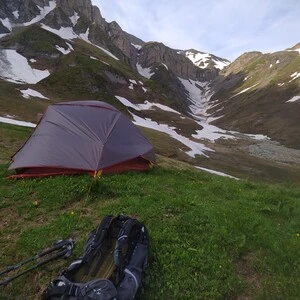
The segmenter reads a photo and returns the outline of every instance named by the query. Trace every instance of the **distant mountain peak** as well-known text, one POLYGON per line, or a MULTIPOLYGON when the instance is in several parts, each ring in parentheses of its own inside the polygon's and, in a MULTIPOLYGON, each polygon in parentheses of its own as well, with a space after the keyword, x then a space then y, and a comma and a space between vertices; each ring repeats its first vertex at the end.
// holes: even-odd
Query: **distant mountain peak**
POLYGON ((225 67, 230 64, 230 61, 226 59, 218 57, 212 54, 200 51, 193 49, 187 49, 189 50, 184 50, 177 52, 184 55, 193 62, 193 64, 202 69, 205 69, 210 68, 208 69, 215 68, 221 70, 225 67))

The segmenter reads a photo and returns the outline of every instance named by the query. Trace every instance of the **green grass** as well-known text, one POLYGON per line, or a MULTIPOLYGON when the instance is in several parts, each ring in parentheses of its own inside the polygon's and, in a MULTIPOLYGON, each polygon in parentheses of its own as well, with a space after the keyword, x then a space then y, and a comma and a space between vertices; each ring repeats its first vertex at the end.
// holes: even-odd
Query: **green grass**
POLYGON ((262 67, 265 63, 265 60, 263 56, 259 57, 256 57, 251 60, 246 66, 245 68, 247 72, 256 71, 262 67))
POLYGON ((3 163, 9 161, 10 157, 14 154, 14 152, 18 150, 20 146, 22 146, 23 141, 27 139, 33 129, 31 128, 16 126, 8 124, 0 123, 0 163, 3 163))
POLYGON ((288 299, 296 299, 300 292, 299 268, 300 232, 299 204, 300 190, 278 186, 266 185, 243 181, 237 181, 187 169, 182 164, 174 168, 174 161, 169 162, 173 168, 166 167, 167 159, 163 159, 164 167, 161 167, 161 158, 157 167, 147 173, 129 173, 117 175, 105 176, 95 179, 85 176, 65 176, 50 178, 27 180, 8 180, 4 178, 8 173, 4 164, 0 168, 0 212, 1 228, 0 245, 2 250, 0 255, 1 269, 5 266, 32 255, 55 240, 72 236, 76 239, 77 245, 71 259, 51 264, 18 279, 5 288, 0 289, 0 299, 37 299, 48 283, 58 275, 60 270, 82 253, 82 246, 88 234, 100 221, 103 216, 109 214, 126 214, 135 216, 144 221, 149 230, 151 239, 151 249, 149 265, 144 275, 138 299, 217 299, 232 298, 243 295, 253 298, 288 299))

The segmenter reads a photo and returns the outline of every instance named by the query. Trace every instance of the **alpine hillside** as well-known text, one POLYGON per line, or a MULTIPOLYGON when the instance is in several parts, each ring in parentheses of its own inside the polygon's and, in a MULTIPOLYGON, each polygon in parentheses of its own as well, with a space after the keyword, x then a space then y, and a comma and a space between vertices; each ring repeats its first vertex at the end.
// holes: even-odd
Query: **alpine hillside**
POLYGON ((0 121, 13 123, 24 121, 28 123, 17 123, 34 127, 46 107, 51 103, 74 100, 101 100, 110 103, 128 115, 154 144, 158 153, 181 160, 212 172, 216 170, 238 177, 248 177, 279 181, 295 177, 300 168, 300 124, 299 120, 300 106, 300 44, 280 52, 264 54, 257 52, 245 53, 233 62, 195 49, 172 49, 160 42, 143 40, 125 31, 115 22, 106 22, 98 7, 92 5, 91 0, 1 0, 0 8, 0 121))

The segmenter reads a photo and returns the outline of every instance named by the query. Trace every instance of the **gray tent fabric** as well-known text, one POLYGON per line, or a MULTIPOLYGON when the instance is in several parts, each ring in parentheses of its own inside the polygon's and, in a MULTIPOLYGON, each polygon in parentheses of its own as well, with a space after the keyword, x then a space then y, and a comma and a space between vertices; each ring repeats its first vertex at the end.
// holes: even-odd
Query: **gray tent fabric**
POLYGON ((123 114, 112 106, 104 102, 98 101, 73 101, 50 105, 31 136, 12 158, 9 170, 17 170, 19 174, 13 177, 39 176, 55 174, 66 174, 88 172, 95 172, 101 170, 108 172, 110 167, 112 172, 115 165, 115 171, 122 171, 134 169, 148 169, 151 164, 155 163, 155 156, 152 144, 144 137, 136 126, 123 114))

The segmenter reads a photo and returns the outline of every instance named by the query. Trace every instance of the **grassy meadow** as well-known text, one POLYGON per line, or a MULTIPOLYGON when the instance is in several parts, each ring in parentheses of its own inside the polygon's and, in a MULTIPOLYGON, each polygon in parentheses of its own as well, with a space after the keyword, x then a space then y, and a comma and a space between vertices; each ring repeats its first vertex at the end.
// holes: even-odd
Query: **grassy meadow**
POLYGON ((150 232, 150 259, 136 299, 297 299, 300 293, 300 188, 291 186, 266 184, 260 184, 245 180, 234 180, 194 170, 189 165, 159 155, 157 165, 151 171, 143 173, 128 173, 100 177, 95 179, 87 176, 62 176, 50 178, 23 180, 7 180, 7 160, 27 137, 31 130, 14 126, 0 124, 0 131, 0 228, 0 269, 32 255, 57 240, 71 237, 76 240, 76 246, 70 258, 52 263, 17 279, 5 287, 0 287, 0 299, 39 299, 43 290, 59 273, 82 253, 82 248, 90 230, 94 229, 106 214, 124 214, 137 217, 144 222, 150 232))

